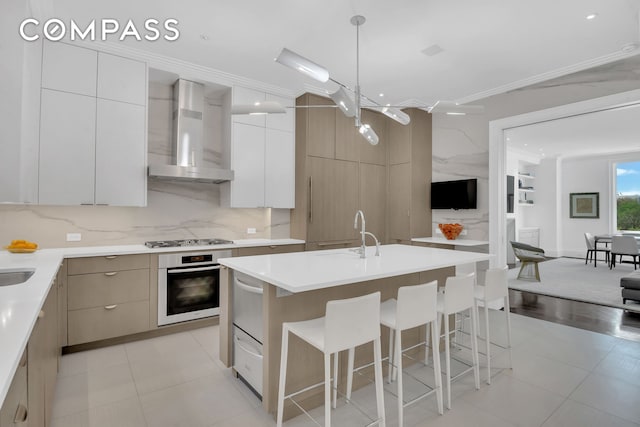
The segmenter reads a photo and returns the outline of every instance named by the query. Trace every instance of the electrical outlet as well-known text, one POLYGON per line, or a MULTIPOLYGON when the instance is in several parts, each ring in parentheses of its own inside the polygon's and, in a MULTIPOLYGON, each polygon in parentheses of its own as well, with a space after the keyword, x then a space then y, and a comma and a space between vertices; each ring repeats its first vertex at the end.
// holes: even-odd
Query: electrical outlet
POLYGON ((461 235, 467 235, 467 230, 465 229, 463 229, 460 234, 461 235))
POLYGON ((247 228, 247 234, 256 234, 256 228, 247 228))
POLYGON ((75 241, 81 241, 81 233, 67 233, 66 236, 66 241, 70 242, 75 241))

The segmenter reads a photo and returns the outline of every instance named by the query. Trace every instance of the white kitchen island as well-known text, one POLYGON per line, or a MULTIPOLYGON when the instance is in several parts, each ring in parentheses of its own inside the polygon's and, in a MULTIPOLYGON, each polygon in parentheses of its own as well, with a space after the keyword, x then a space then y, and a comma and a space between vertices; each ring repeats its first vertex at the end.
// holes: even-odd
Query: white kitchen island
MULTIPOLYGON (((221 276, 220 301, 220 359, 228 367, 232 366, 233 282, 235 271, 262 281, 263 358, 262 387, 263 408, 268 412, 275 413, 278 383, 282 322, 297 321, 323 316, 327 301, 352 297, 380 291, 382 301, 396 297, 399 286, 414 285, 437 279, 442 287, 447 277, 455 274, 455 267, 489 260, 490 254, 404 245, 382 245, 380 257, 374 256, 375 247, 368 247, 364 259, 350 249, 342 249, 244 257, 229 258, 218 260, 225 268, 221 276)), ((320 353, 294 338, 289 343, 290 359, 287 378, 287 389, 296 390, 321 381, 323 365, 320 353)), ((312 407, 322 404, 321 389, 317 389, 302 398, 312 407)), ((356 367, 367 361, 371 351, 356 351, 356 367)), ((422 334, 419 329, 407 334, 407 345, 412 340, 417 341, 422 334)), ((386 333, 383 337, 383 351, 387 348, 386 333)), ((340 363, 342 369, 347 363, 340 363)), ((341 371, 341 378, 347 373, 341 371)), ((288 416, 296 414, 292 410, 288 416)))

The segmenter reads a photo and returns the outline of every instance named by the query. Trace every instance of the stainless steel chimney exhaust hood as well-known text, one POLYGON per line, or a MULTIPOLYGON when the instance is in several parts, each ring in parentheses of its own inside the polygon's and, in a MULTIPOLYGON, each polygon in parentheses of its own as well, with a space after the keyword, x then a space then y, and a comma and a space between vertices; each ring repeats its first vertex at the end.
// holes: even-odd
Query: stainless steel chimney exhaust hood
POLYGON ((234 174, 232 170, 217 168, 203 167, 203 124, 202 120, 204 105, 204 85, 195 82, 179 79, 174 84, 173 88, 174 96, 172 160, 174 164, 168 165, 157 164, 148 166, 148 176, 155 179, 173 181, 185 181, 209 183, 220 183, 233 180, 234 174))

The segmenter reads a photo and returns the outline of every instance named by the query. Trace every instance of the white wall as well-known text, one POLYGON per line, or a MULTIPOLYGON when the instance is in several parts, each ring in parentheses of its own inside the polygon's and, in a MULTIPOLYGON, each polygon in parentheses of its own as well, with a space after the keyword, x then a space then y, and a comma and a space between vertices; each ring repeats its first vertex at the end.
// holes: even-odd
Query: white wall
POLYGON ((540 228, 540 247, 545 250, 546 255, 554 257, 560 255, 562 245, 560 241, 558 220, 559 210, 559 188, 560 183, 559 170, 559 160, 555 159, 543 159, 537 167, 537 176, 535 182, 537 187, 536 194, 536 203, 534 210, 531 214, 536 216, 530 219, 529 227, 534 225, 530 222, 534 221, 536 226, 540 228))
POLYGON ((593 234, 606 234, 612 232, 612 209, 615 202, 613 168, 612 164, 621 161, 633 161, 640 158, 640 152, 629 152, 629 153, 595 157, 567 159, 563 160, 560 166, 562 176, 560 222, 562 252, 563 256, 584 256, 586 248, 584 238, 584 233, 589 232, 593 234), (594 219, 570 218, 569 193, 598 192, 599 196, 600 218, 594 219))

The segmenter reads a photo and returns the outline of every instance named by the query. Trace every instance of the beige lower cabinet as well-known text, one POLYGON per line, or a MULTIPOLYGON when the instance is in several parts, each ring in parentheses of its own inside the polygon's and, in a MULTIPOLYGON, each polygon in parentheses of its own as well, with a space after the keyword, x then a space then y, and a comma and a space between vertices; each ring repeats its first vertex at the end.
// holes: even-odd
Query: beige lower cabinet
POLYGON ((53 398, 60 354, 60 348, 58 342, 58 289, 55 282, 51 288, 36 322, 27 346, 28 410, 27 422, 29 427, 45 427, 49 425, 51 419, 53 398))
POLYGON ((28 423, 27 380, 27 355, 25 350, 25 352, 19 366, 13 379, 2 407, 0 409, 0 427, 26 427, 28 423))
POLYGON ((78 258, 68 259, 67 282, 67 306, 68 310, 67 327, 67 345, 73 345, 133 334, 150 330, 150 255, 132 255, 78 258))

